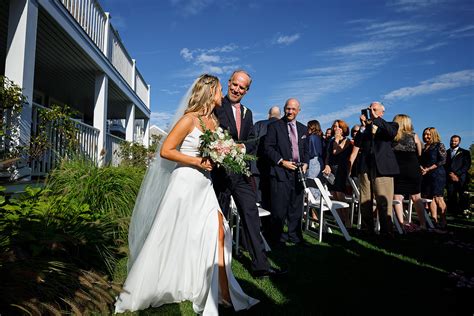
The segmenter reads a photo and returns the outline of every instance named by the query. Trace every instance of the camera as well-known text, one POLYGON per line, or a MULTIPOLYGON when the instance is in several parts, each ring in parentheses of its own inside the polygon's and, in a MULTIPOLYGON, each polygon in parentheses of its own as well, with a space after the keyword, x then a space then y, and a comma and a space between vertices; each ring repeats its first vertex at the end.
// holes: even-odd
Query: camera
POLYGON ((370 109, 366 108, 361 110, 361 114, 365 116, 367 120, 368 118, 369 120, 369 110, 370 109))
POLYGON ((303 172, 303 167, 304 163, 298 162, 297 164, 296 162, 298 177, 298 181, 302 183, 304 189, 306 189, 306 178, 303 172))

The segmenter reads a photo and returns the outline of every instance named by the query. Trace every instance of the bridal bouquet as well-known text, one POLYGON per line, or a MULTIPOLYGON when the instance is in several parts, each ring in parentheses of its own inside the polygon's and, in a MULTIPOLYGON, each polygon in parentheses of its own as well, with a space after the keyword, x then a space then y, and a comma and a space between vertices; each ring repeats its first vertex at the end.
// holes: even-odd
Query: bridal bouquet
POLYGON ((204 129, 204 133, 200 137, 201 141, 199 149, 201 157, 210 159, 219 167, 223 167, 228 171, 234 173, 243 174, 250 176, 251 174, 246 163, 248 161, 257 159, 252 155, 246 154, 245 149, 239 146, 232 138, 228 131, 219 127, 214 132, 208 129, 204 129))

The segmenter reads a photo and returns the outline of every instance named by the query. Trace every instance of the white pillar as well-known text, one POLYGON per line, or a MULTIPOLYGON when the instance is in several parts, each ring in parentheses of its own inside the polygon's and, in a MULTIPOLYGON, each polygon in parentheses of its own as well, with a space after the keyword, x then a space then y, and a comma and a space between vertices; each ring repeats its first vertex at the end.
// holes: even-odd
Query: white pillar
POLYGON ((144 128, 143 145, 147 148, 148 148, 150 143, 150 119, 146 118, 145 120, 144 118, 144 128))
POLYGON ((98 145, 98 162, 104 162, 106 150, 111 150, 106 148, 107 107, 108 101, 108 77, 104 74, 100 74, 96 76, 95 83, 94 106, 93 126, 99 130, 98 145))
POLYGON ((106 19, 105 24, 104 35, 103 52, 107 59, 112 59, 108 57, 112 56, 110 51, 111 49, 110 39, 111 41, 110 32, 110 21, 111 17, 109 12, 105 12, 106 19))
POLYGON ((16 0, 10 2, 7 44, 7 49, 5 69, 5 76, 21 87, 28 103, 24 105, 21 115, 20 132, 20 143, 24 145, 29 145, 30 139, 32 115, 32 104, 34 84, 35 55, 36 47, 36 40, 38 13, 38 7, 36 1, 30 0, 16 0))
POLYGON ((127 111, 126 120, 126 140, 130 142, 134 142, 134 134, 135 130, 134 126, 135 120, 135 106, 133 103, 128 105, 126 111, 127 111))
POLYGON ((132 90, 136 93, 136 60, 134 59, 132 59, 132 75, 131 73, 132 79, 131 77, 132 87, 131 85, 132 90))
POLYGON ((147 98, 147 103, 146 105, 149 109, 151 106, 151 87, 148 83, 147 87, 148 85, 147 98))

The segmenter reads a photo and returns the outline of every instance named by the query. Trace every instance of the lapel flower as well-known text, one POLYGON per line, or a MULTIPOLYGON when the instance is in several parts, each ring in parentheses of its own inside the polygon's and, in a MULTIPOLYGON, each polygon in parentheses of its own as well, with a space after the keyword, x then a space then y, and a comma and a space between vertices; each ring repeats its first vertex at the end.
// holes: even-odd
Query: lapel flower
POLYGON ((246 107, 242 105, 243 109, 242 119, 244 119, 247 111, 247 108, 246 107))

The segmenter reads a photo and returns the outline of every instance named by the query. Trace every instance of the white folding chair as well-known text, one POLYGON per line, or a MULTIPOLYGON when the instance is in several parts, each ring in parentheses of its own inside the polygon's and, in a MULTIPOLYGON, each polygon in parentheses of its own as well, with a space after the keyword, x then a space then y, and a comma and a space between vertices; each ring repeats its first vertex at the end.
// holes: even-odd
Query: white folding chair
MULTIPOLYGON (((407 218, 409 223, 413 222, 412 221, 412 218, 413 202, 411 198, 411 196, 410 195, 408 200, 404 200, 403 202, 408 204, 407 209, 408 213, 407 218)), ((430 217, 428 213, 425 208, 424 213, 425 218, 427 225, 428 223, 429 228, 434 228, 434 224, 432 222, 430 217)), ((431 199, 427 199, 423 198, 420 200, 424 203, 431 203, 432 201, 431 199)))
POLYGON ((352 198, 353 202, 351 205, 351 223, 353 223, 354 213, 354 212, 357 207, 357 214, 358 212, 357 221, 357 229, 361 229, 361 223, 360 202, 360 192, 358 180, 359 179, 348 176, 348 179, 353 191, 352 198))
MULTIPOLYGON (((324 215, 323 215, 325 211, 330 211, 335 219, 338 226, 342 232, 346 240, 350 242, 351 238, 337 212, 337 209, 349 207, 349 204, 345 202, 330 200, 329 193, 318 178, 312 179, 308 178, 306 181, 307 189, 306 187, 306 192, 308 199, 306 214, 306 219, 307 223, 312 220, 310 214, 310 208, 312 207, 320 210, 319 215, 319 231, 318 238, 320 243, 322 240, 322 236, 324 219, 324 215), (318 200, 317 202, 308 187, 314 187, 318 189, 321 193, 319 202, 318 200)), ((309 230, 305 231, 309 234, 314 234, 309 230)))
MULTIPOLYGON (((230 204, 230 216, 229 225, 232 233, 232 227, 235 220, 235 239, 233 243, 235 248, 234 251, 237 256, 241 250, 239 249, 240 243, 240 217, 234 200, 231 195, 230 204)), ((259 217, 263 217, 271 215, 271 213, 263 208, 257 203, 259 213, 259 217)), ((269 252, 271 249, 264 237, 260 231, 260 234, 263 240, 265 248, 265 251, 269 252)), ((234 238, 234 232, 233 235, 234 238)))

